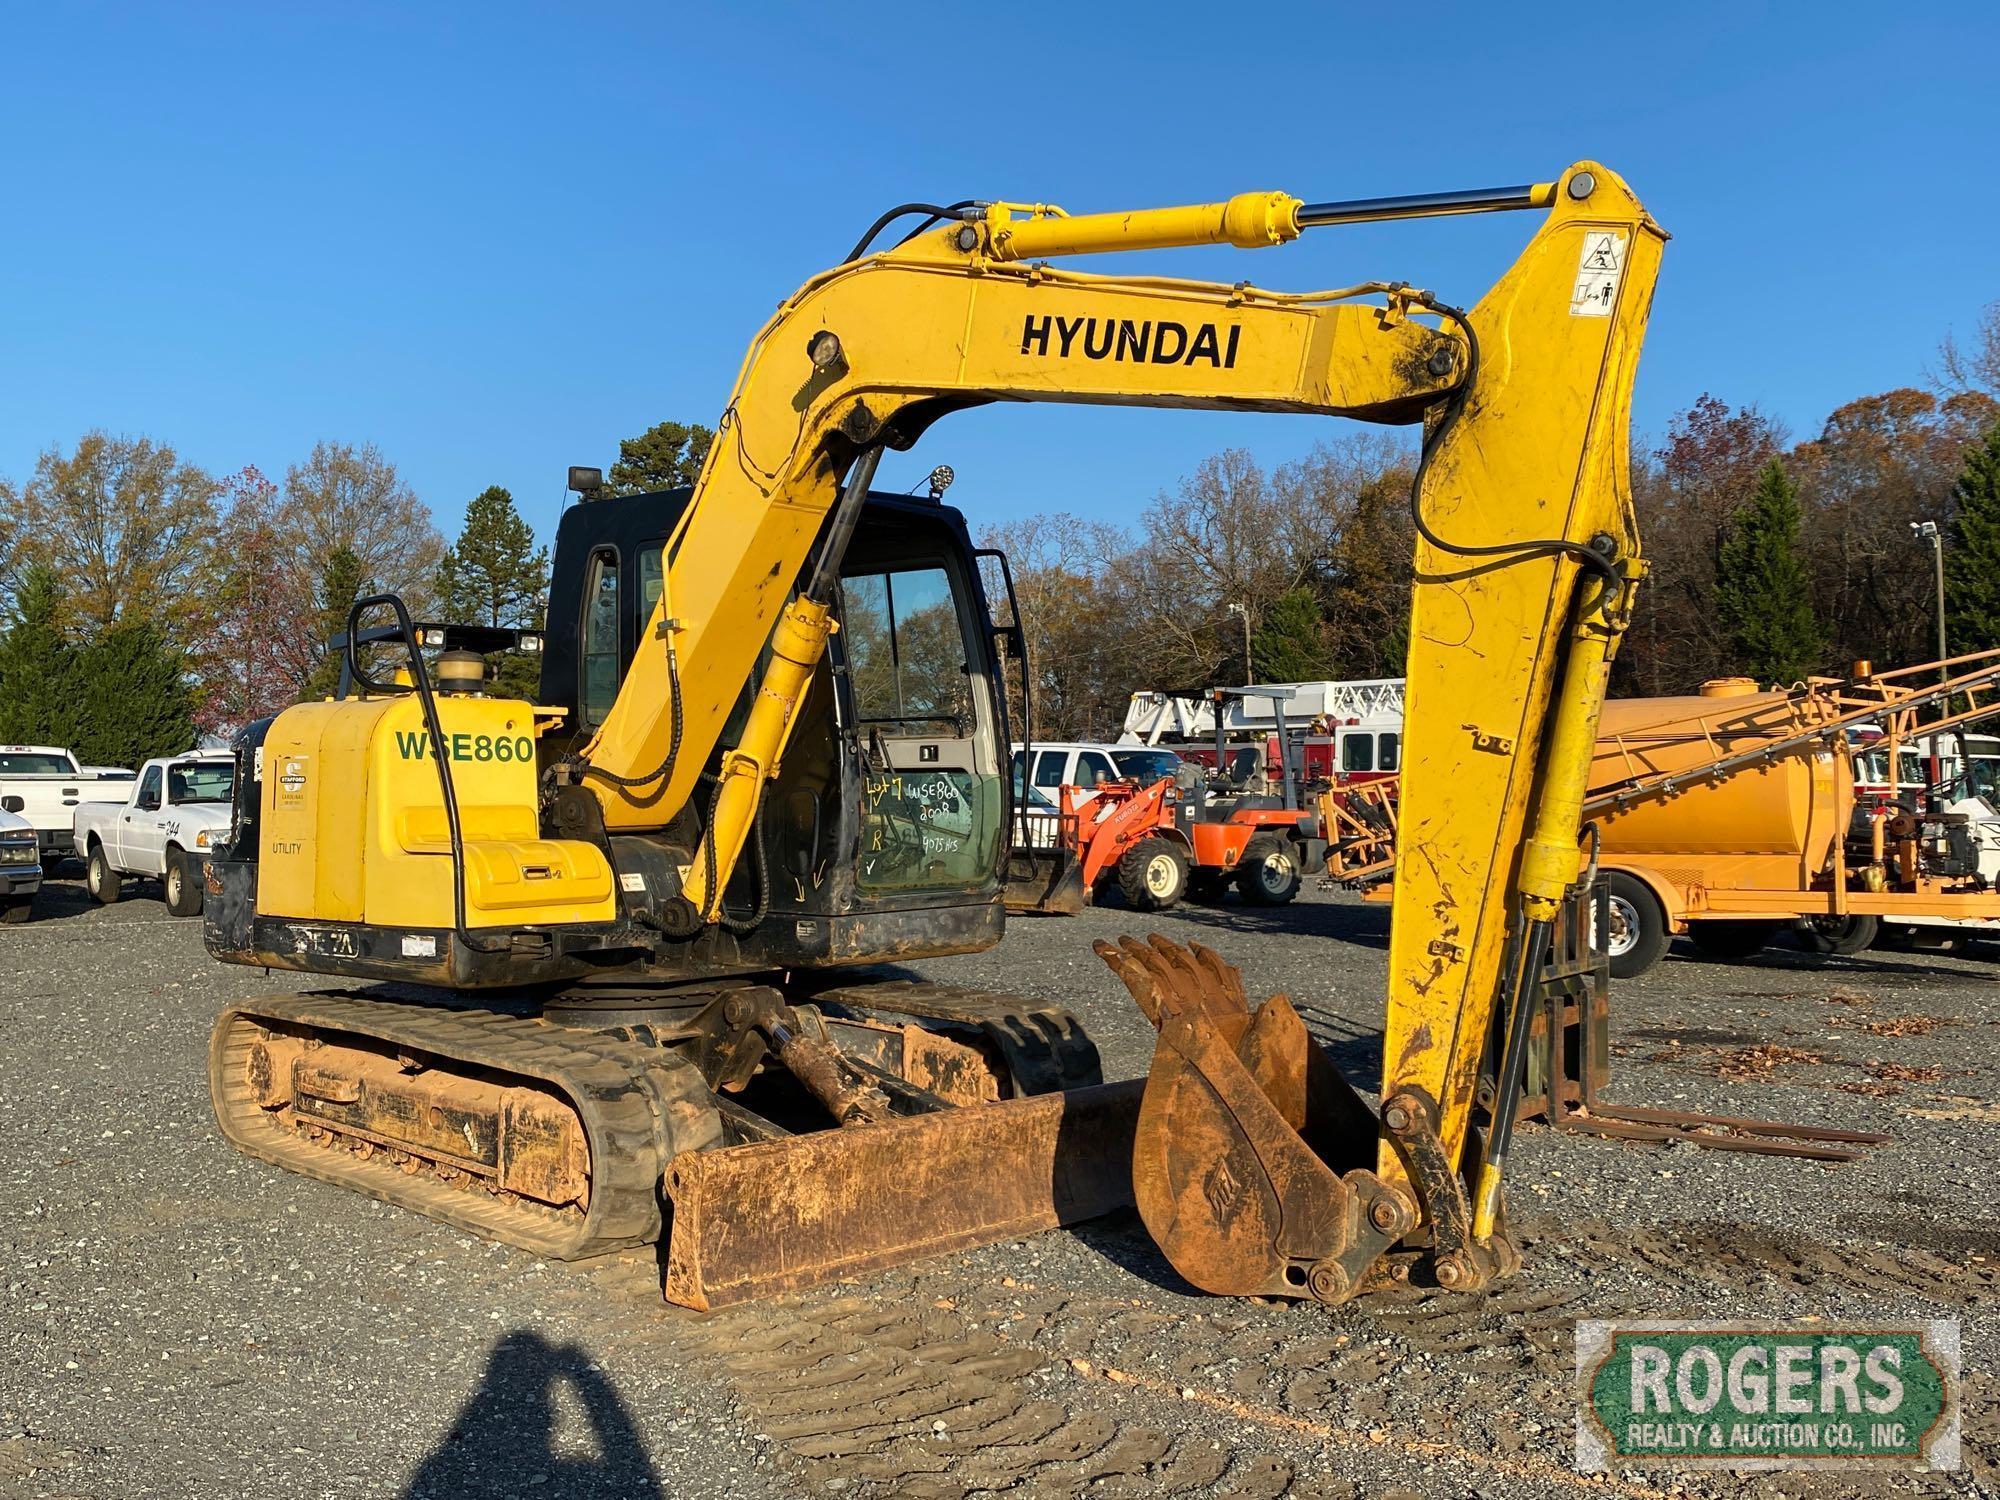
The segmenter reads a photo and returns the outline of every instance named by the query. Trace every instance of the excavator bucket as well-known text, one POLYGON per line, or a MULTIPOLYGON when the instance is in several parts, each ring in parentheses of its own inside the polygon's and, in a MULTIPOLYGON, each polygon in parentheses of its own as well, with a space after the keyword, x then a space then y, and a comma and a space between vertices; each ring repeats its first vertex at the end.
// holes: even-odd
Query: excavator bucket
POLYGON ((1008 911, 1077 915, 1086 903, 1081 864, 1070 847, 1050 848, 1016 848, 1008 855, 1004 901, 1008 911))
POLYGON ((1238 971, 1200 944, 1184 948, 1156 936, 1144 944, 1130 938, 1094 945, 1161 1034, 1138 1112, 1132 1159, 1133 1199, 1151 1234, 1178 1272, 1200 1289, 1218 1294, 1305 1297, 1336 1303, 1356 1292, 1381 1251, 1409 1227, 1409 1210, 1373 1173, 1378 1129, 1374 1117, 1311 1037, 1286 996, 1274 994, 1252 1013, 1238 971))

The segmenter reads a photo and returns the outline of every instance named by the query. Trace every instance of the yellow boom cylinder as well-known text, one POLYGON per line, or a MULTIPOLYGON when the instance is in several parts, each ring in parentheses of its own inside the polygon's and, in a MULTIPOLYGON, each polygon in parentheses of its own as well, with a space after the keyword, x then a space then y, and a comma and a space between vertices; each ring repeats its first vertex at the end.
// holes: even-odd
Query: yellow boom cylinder
POLYGON ((1280 192, 1241 193, 1223 202, 1145 210, 1068 216, 1056 210, 1019 218, 1014 206, 996 204, 987 212, 988 252, 995 259, 1009 261, 1073 255, 1227 243, 1246 248, 1263 248, 1296 239, 1300 232, 1297 215, 1301 200, 1280 192))
POLYGON ((682 895, 707 918, 719 904, 720 893, 707 888, 708 846, 714 847, 714 868, 725 874, 732 870, 752 829, 765 782, 774 775, 797 718, 798 709, 834 627, 829 605, 802 596, 786 607, 772 636, 773 655, 758 687, 739 745, 723 757, 720 792, 701 847, 683 874, 682 895))

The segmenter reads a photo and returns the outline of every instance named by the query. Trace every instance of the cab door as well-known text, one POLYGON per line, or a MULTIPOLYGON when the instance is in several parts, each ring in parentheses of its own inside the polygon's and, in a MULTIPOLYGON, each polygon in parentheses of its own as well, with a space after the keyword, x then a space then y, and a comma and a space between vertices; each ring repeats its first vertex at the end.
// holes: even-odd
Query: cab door
POLYGON ((1004 857, 1006 801, 984 622, 974 610, 975 596, 961 558, 940 556, 879 563, 852 559, 843 577, 840 643, 863 772, 863 804, 857 883, 863 894, 969 890, 997 882, 1004 857))

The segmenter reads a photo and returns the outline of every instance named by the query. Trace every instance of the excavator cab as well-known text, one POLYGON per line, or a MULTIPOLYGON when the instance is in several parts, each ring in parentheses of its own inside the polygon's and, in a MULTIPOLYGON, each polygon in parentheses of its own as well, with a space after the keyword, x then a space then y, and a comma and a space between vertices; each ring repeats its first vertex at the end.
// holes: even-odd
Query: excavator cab
MULTIPOLYGON (((906 496, 870 493, 842 565, 834 602, 835 630, 806 690, 798 726, 770 786, 752 851, 724 891, 722 910, 744 921, 761 910, 766 918, 746 932, 721 934, 746 966, 875 961, 891 953, 943 953, 979 950, 999 941, 1010 803, 1003 761, 1009 739, 998 634, 963 518, 956 509, 906 496)), ((540 703, 567 712, 562 734, 545 745, 545 759, 583 746, 600 727, 625 680, 660 596, 664 550, 693 493, 680 489, 584 502, 566 512, 558 529, 540 703)), ((734 706, 723 744, 740 737, 755 679, 734 706)), ((614 856, 643 857, 632 840, 613 835, 614 856)))

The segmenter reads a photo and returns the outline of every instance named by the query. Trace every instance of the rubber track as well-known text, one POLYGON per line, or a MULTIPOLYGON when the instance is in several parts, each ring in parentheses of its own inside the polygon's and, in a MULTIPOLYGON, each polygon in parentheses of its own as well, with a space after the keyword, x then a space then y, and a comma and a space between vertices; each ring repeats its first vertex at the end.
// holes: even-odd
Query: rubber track
POLYGON ((217 1117, 226 1138, 251 1156, 551 1259, 576 1259, 657 1241, 662 1229, 660 1180, 673 1152, 718 1143, 722 1132, 698 1072, 672 1055, 598 1033, 487 1012, 397 1004, 327 993, 272 996, 228 1007, 218 1019, 211 1039, 210 1084, 217 1117), (438 1058, 447 1066, 474 1067, 543 1086, 563 1097, 583 1120, 590 1154, 590 1199, 587 1211, 560 1211, 443 1181, 425 1171, 410 1175, 385 1158, 359 1156, 307 1140, 254 1104, 242 1079, 253 1027, 248 1023, 337 1034, 438 1058))

